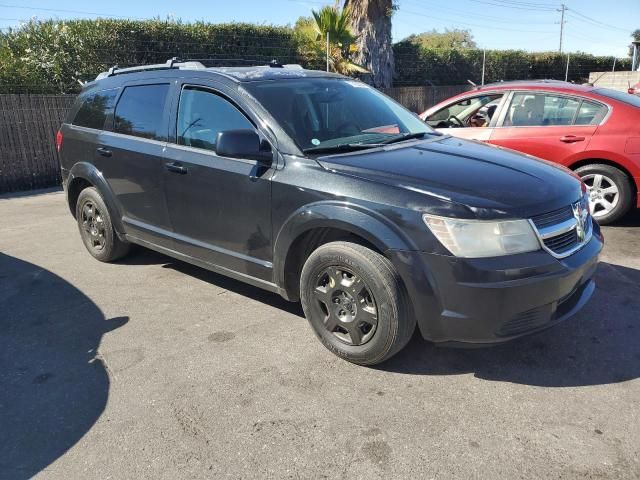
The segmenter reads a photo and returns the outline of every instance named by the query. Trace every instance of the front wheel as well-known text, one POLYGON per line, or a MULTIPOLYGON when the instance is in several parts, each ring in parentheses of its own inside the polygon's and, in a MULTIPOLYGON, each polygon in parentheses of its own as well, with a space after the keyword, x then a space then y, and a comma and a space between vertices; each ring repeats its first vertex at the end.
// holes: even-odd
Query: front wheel
POLYGON ((628 176, 617 168, 604 164, 591 164, 580 167, 576 171, 588 188, 590 208, 593 217, 600 225, 607 225, 615 222, 621 218, 629 211, 633 202, 633 191, 628 176))
POLYGON ((338 241, 329 243, 320 247, 309 256, 302 270, 300 290, 303 310, 312 328, 325 347, 341 358, 356 364, 369 365, 380 363, 394 355, 407 344, 415 328, 415 319, 410 315, 403 287, 393 265, 388 259, 366 247, 354 243, 338 241))

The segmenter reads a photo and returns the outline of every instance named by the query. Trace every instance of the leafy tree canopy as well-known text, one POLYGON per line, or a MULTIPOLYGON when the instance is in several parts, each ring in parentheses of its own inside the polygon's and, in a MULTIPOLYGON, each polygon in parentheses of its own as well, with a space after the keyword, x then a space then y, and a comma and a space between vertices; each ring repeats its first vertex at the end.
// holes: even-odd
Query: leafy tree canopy
POLYGON ((454 29, 450 30, 446 28, 444 32, 439 32, 435 29, 419 34, 412 34, 405 40, 415 44, 424 48, 439 49, 456 49, 477 48, 477 45, 470 30, 464 29, 454 29))

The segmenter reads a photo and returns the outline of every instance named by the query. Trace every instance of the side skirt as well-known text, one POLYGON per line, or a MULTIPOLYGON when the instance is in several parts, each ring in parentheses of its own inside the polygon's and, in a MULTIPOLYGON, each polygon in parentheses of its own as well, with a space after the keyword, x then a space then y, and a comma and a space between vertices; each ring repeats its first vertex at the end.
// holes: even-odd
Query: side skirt
POLYGON ((286 298, 284 294, 284 289, 280 288, 274 283, 270 282, 239 272, 217 265, 206 262, 174 250, 160 246, 138 238, 129 234, 125 234, 124 237, 129 242, 134 243, 174 258, 214 272, 252 285, 262 289, 276 293, 286 298))

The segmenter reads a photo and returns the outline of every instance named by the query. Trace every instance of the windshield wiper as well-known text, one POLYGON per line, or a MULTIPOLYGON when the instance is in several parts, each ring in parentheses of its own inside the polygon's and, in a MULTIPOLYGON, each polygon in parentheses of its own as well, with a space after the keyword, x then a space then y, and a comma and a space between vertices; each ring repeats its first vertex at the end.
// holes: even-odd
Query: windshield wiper
POLYGON ((344 144, 339 144, 331 146, 320 146, 303 149, 303 153, 331 153, 346 152, 366 149, 378 147, 380 146, 380 144, 354 143, 346 143, 344 144))
POLYGON ((399 134, 391 138, 378 142, 381 144, 390 144, 413 139, 421 138, 427 135, 438 135, 437 133, 427 132, 414 132, 412 133, 407 133, 399 134))
POLYGON ((441 135, 437 132, 414 132, 395 135, 391 138, 386 139, 375 143, 347 143, 330 146, 323 146, 311 147, 303 150, 304 153, 330 153, 345 152, 359 150, 382 147, 390 144, 413 139, 421 138, 427 135, 441 135))

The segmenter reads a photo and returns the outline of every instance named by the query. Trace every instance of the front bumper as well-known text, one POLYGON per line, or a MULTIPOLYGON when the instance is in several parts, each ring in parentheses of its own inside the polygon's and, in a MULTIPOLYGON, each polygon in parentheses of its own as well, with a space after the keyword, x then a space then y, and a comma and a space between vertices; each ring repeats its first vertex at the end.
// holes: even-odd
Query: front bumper
POLYGON ((399 272, 407 289, 418 325, 424 338, 431 341, 441 343, 494 344, 545 329, 573 315, 585 305, 594 291, 593 275, 596 269, 603 242, 599 228, 595 224, 592 239, 576 253, 563 259, 556 259, 546 252, 540 251, 503 257, 480 259, 467 259, 426 253, 393 250, 387 253, 399 272))

